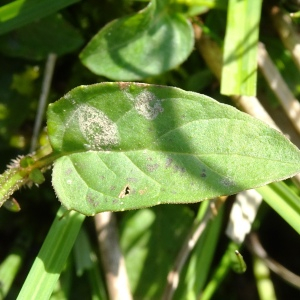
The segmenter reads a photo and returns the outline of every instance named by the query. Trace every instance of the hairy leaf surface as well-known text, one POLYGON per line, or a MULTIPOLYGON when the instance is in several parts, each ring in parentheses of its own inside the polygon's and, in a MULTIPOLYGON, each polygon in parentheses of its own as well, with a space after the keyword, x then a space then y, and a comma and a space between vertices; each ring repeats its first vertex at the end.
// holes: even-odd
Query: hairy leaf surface
POLYGON ((102 83, 94 85, 77 87, 48 108, 48 131, 53 150, 61 157, 56 160, 53 171, 53 185, 61 202, 68 208, 90 215, 103 211, 120 211, 151 206, 164 203, 185 203, 196 202, 222 195, 227 195, 289 177, 300 171, 300 151, 280 133, 261 122, 227 105, 221 104, 206 96, 174 88, 136 83, 102 83))

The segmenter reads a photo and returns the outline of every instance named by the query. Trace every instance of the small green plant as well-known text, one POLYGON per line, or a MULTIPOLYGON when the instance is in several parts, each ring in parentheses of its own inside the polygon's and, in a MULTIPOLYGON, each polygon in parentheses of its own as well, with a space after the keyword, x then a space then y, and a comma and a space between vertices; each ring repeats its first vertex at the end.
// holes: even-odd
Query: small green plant
MULTIPOLYGON (((75 298, 108 299, 131 298, 131 292, 135 299, 199 299, 211 299, 218 289, 223 299, 222 282, 231 269, 240 274, 253 271, 260 299, 266 298, 257 267, 260 263, 268 264, 268 255, 259 257, 254 233, 250 234, 245 243, 256 258, 253 268, 247 266, 242 255, 245 236, 253 227, 258 229, 268 210, 266 205, 257 211, 262 199, 288 223, 291 228, 300 233, 300 205, 297 187, 292 181, 280 182, 300 173, 300 150, 278 130, 228 104, 228 99, 216 92, 212 73, 221 78, 222 93, 229 95, 248 112, 253 112, 248 103, 262 109, 255 96, 257 69, 256 55, 261 55, 258 40, 262 1, 209 1, 153 0, 146 4, 131 1, 107 2, 94 9, 93 0, 62 9, 78 1, 28 1, 18 0, 0 7, 0 44, 0 61, 11 60, 2 82, 10 82, 9 92, 0 84, 4 99, 0 106, 0 136, 3 141, 3 154, 17 148, 16 156, 0 177, 0 205, 12 211, 20 211, 24 204, 27 215, 13 226, 26 228, 14 244, 10 243, 6 255, 0 251, 0 299, 71 299, 75 298), (40 251, 31 258, 34 262, 23 284, 13 283, 35 238, 39 225, 29 226, 30 212, 39 215, 33 202, 21 200, 27 193, 38 194, 37 189, 17 191, 24 186, 37 186, 47 202, 36 202, 55 218, 47 235, 49 223, 41 234, 43 244, 40 251), (25 122, 31 122, 37 105, 38 85, 43 85, 33 137, 31 150, 35 150, 35 141, 39 138, 37 151, 30 152, 25 135, 21 129, 25 122), (60 72, 67 66, 69 74, 65 81, 47 65, 44 80, 40 81, 39 67, 24 64, 34 60, 39 66, 48 57, 48 64, 54 66, 57 55, 60 72), (53 100, 47 107, 45 120, 46 130, 41 133, 39 127, 43 117, 46 95, 53 100), (237 194, 237 199, 227 220, 227 197, 237 194), (94 216, 98 240, 91 237, 94 233, 86 216, 94 216), (232 241, 222 241, 222 225, 228 221, 227 233, 232 241), (75 284, 79 277, 89 284, 88 292, 81 284, 75 284), (224 38, 223 63, 218 48, 224 38), (215 255, 218 246, 224 255, 220 258, 215 255), (193 51, 195 41, 201 57, 193 51), (106 212, 118 212, 116 226, 113 214, 106 212), (18 242, 26 236, 24 247, 18 242), (65 84, 62 92, 59 86, 62 80, 65 84), (226 28, 226 38, 219 33, 226 28), (54 88, 49 89, 52 75, 54 88), (204 60, 210 65, 211 71, 204 64, 204 60), (47 185, 51 181, 54 192, 47 185), (97 259, 102 259, 102 268, 97 259), (113 231, 118 227, 119 235, 113 231)), ((294 64, 283 48, 273 56, 290 67, 289 84, 296 95, 298 81, 291 76, 294 64)), ((0 209, 0 230, 9 219, 11 213, 0 209)), ((287 113, 298 130, 295 112, 287 113)), ((300 107, 294 98, 293 107, 300 107)))

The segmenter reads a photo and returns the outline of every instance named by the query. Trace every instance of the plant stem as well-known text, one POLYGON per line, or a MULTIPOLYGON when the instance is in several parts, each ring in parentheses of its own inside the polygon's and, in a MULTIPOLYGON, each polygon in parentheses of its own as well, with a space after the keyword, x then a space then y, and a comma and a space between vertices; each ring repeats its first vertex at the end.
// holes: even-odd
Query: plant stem
POLYGON ((132 296, 130 291, 126 268, 125 265, 125 261, 120 248, 118 235, 115 217, 112 212, 104 212, 94 216, 95 223, 98 239, 99 248, 103 265, 105 272, 107 287, 108 289, 109 299, 114 300, 131 300, 132 296))
POLYGON ((270 13, 274 26, 278 33, 282 41, 285 46, 291 53, 296 66, 300 69, 300 38, 299 34, 296 30, 296 26, 294 26, 291 18, 289 14, 285 12, 277 6, 275 6, 270 9, 270 13))
POLYGON ((167 300, 172 299, 174 293, 178 285, 179 281, 180 274, 185 263, 188 257, 191 252, 207 226, 207 225, 211 218, 213 218, 216 212, 218 207, 222 204, 227 197, 223 198, 219 197, 221 198, 212 199, 210 204, 207 208, 202 218, 195 223, 187 237, 179 252, 172 269, 169 273, 167 279, 167 284, 164 291, 162 298, 163 300, 167 300))
MULTIPOLYGON (((222 52, 220 48, 215 41, 212 40, 209 36, 205 34, 200 26, 194 23, 194 30, 196 42, 196 46, 199 51, 204 59, 208 66, 216 77, 220 80, 221 76, 222 66, 222 52)), ((245 112, 263 121, 268 124, 275 129, 279 130, 277 126, 268 113, 264 108, 256 97, 250 96, 231 96, 231 98, 237 106, 241 108, 245 112)))
POLYGON ((31 172, 35 169, 39 169, 42 171, 46 171, 47 167, 52 164, 54 160, 55 160, 61 156, 61 154, 53 153, 50 146, 43 148, 35 154, 30 156, 34 162, 28 166, 24 168, 20 167, 20 162, 21 158, 16 159, 12 164, 9 169, 6 170, 0 177, 0 208, 6 200, 18 189, 26 184, 30 184, 31 180, 28 177, 31 172))
POLYGON ((40 94, 38 110, 36 116, 34 128, 32 137, 31 141, 30 152, 34 151, 36 148, 38 138, 43 119, 44 114, 49 93, 55 65, 57 55, 51 52, 48 56, 46 65, 44 75, 41 94, 40 94))
POLYGON ((300 105, 298 100, 296 99, 273 62, 270 57, 263 44, 259 42, 258 53, 258 64, 261 71, 269 85, 270 88, 276 96, 285 111, 286 115, 287 115, 297 131, 300 133, 300 121, 299 117, 300 113, 300 105))
POLYGON ((263 261, 267 267, 279 276, 284 280, 295 287, 299 289, 300 287, 300 277, 289 270, 271 258, 269 256, 265 250, 262 246, 256 233, 251 233, 248 237, 246 241, 246 245, 249 250, 255 255, 263 261))

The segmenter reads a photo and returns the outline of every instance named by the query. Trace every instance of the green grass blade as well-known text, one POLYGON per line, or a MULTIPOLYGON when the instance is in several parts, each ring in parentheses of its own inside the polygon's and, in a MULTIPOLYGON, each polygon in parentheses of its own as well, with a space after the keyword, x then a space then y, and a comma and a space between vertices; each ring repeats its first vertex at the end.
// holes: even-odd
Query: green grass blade
POLYGON ((14 253, 10 253, 3 262, 0 267, 0 276, 1 280, 0 295, 0 299, 4 299, 8 292, 15 277, 19 270, 22 263, 22 257, 20 254, 14 253))
POLYGON ((270 277, 270 272, 268 268, 261 259, 257 258, 258 257, 253 257, 253 270, 256 282, 258 292, 260 300, 275 300, 277 299, 272 281, 270 277))
POLYGON ((263 197, 266 202, 292 227, 300 234, 300 197, 295 194, 285 183, 281 182, 277 182, 257 189, 257 190, 263 197))
POLYGON ((247 95, 252 96, 256 94, 257 64, 257 47, 259 31, 259 25, 262 1, 260 0, 230 0, 229 2, 227 20, 227 24, 224 49, 221 85, 221 93, 227 95, 247 95))
POLYGON ((36 299, 38 300, 49 299, 66 261, 75 241, 85 216, 73 211, 66 213, 65 209, 61 208, 58 212, 56 217, 44 242, 42 247, 29 273, 17 299, 22 300, 32 300, 36 299))
MULTIPOLYGON (((191 255, 188 265, 187 271, 185 277, 180 284, 176 293, 174 299, 196 299, 199 292, 203 290, 204 287, 211 268, 211 264, 215 253, 217 242, 218 242, 223 218, 224 209, 223 205, 218 211, 218 215, 208 224, 191 255)), ((197 221, 200 222, 206 209, 210 209, 210 202, 206 201, 201 204, 199 213, 197 217, 197 221)))
POLYGON ((24 261, 24 258, 27 254, 31 244, 33 235, 32 233, 25 229, 24 231, 20 232, 15 241, 8 255, 5 259, 0 266, 0 279, 1 283, 0 288, 0 299, 4 299, 10 291, 11 286, 17 275, 24 261))
POLYGON ((74 3, 80 0, 62 0, 58 1, 48 0, 17 0, 1 7, 0 8, 0 34, 3 34, 22 26, 38 19, 40 19, 74 3))
POLYGON ((210 300, 225 278, 227 274, 232 268, 233 264, 233 260, 232 258, 234 254, 234 251, 239 248, 239 246, 233 242, 230 242, 221 260, 210 281, 207 285, 203 291, 200 298, 202 300, 210 300))

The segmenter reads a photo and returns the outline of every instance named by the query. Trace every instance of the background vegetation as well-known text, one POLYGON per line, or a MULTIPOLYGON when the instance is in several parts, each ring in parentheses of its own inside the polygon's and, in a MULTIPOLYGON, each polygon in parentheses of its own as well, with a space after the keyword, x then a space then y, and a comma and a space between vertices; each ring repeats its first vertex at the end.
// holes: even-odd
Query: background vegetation
MULTIPOLYGON (((25 155, 38 147, 48 147, 47 130, 34 129, 38 119, 46 126, 41 99, 46 97, 48 103, 53 102, 75 87, 107 81, 134 81, 173 86, 207 95, 223 103, 233 105, 280 128, 296 146, 300 145, 299 99, 300 89, 299 20, 297 16, 299 1, 213 1, 187 0, 157 1, 157 10, 148 9, 140 20, 138 12, 147 6, 148 1, 114 0, 57 1, 43 0, 0 1, 0 152, 1 173, 6 170, 8 162, 20 155, 25 155), (136 22, 114 28, 117 35, 109 41, 114 45, 105 44, 101 38, 90 40, 112 20, 132 15, 136 17, 136 22), (174 47, 169 46, 167 34, 163 45, 140 33, 149 30, 149 25, 178 33, 180 43, 174 47), (116 60, 112 50, 124 41, 128 43, 137 37, 141 39, 135 51, 128 49, 129 64, 117 60, 117 68, 109 59, 116 60), (95 51, 102 52, 98 60, 106 62, 101 70, 92 69, 89 54, 95 51), (167 63, 157 63, 173 54, 174 60, 167 63), (130 63, 137 63, 141 70, 130 67, 130 63), (239 9, 238 2, 249 5, 239 9), (256 73, 256 55, 260 72, 256 73), (192 25, 179 26, 181 21, 192 25), (52 87, 47 92, 47 82, 52 87)), ((300 297, 300 259, 300 202, 297 179, 259 189, 252 197, 264 200, 258 209, 248 204, 245 211, 253 214, 254 221, 236 220, 234 228, 248 224, 252 229, 246 240, 232 242, 233 234, 225 235, 236 196, 213 200, 214 206, 209 209, 209 202, 187 205, 164 205, 135 211, 119 212, 112 216, 117 223, 111 227, 118 230, 120 245, 126 264, 130 288, 123 287, 119 289, 124 300, 132 294, 133 299, 282 299, 296 299, 300 297), (166 281, 177 282, 169 273, 174 267, 180 274, 179 286, 175 289, 166 281), (196 242, 198 233, 201 237, 191 253, 185 241, 188 235, 196 242), (241 274, 244 264, 233 256, 237 248, 242 254, 247 265, 247 271, 241 274), (237 264, 237 274, 233 269, 237 264)), ((51 185, 51 172, 47 170, 45 182, 39 187, 24 188, 13 195, 22 209, 17 213, 0 208, 0 299, 9 299, 60 299, 118 299, 118 292, 110 290, 113 281, 120 285, 126 276, 105 277, 112 264, 107 258, 108 252, 118 248, 118 243, 110 247, 107 253, 103 247, 106 238, 98 234, 99 227, 104 226, 97 218, 85 218, 73 213, 65 217, 51 185), (39 252, 52 225, 46 246, 39 252), (68 238, 77 237, 74 248, 68 238), (28 276, 34 260, 36 269, 28 276), (68 247, 73 250, 68 256, 68 247), (59 258, 58 252, 66 255, 59 258)), ((111 237, 115 243, 119 238, 111 237)))

